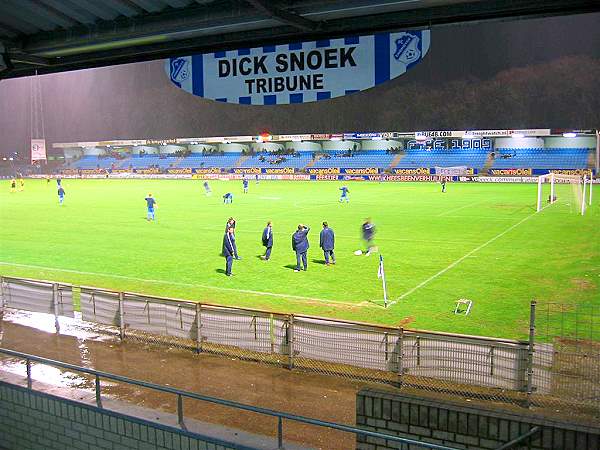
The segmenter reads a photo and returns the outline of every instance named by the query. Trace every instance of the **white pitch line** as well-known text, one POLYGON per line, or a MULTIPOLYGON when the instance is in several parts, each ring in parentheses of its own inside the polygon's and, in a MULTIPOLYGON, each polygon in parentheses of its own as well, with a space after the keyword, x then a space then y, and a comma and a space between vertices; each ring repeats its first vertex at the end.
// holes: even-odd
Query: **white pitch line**
POLYGON ((474 206, 480 203, 482 203, 482 201, 478 201, 471 203, 457 208, 448 210, 441 213, 437 215, 437 217, 441 217, 446 215, 469 207, 474 206))
POLYGON ((327 302, 352 306, 357 306, 359 302, 354 303, 327 299, 275 293, 242 289, 212 286, 208 285, 187 283, 175 282, 160 280, 146 279, 135 277, 121 275, 65 269, 36 265, 5 262, 0 261, 0 265, 40 269, 58 272, 62 272, 86 275, 100 276, 110 278, 116 278, 147 283, 151 283, 189 287, 193 287, 216 290, 234 292, 238 292, 262 296, 270 296, 274 297, 312 301, 327 302))
MULTIPOLYGON (((537 214, 537 211, 524 218, 518 222, 474 249, 472 250, 437 273, 433 275, 397 298, 397 300, 401 300, 427 284, 438 277, 454 267, 464 260, 470 256, 498 239, 518 226, 537 214)), ((548 206, 541 208, 544 209, 548 206)))

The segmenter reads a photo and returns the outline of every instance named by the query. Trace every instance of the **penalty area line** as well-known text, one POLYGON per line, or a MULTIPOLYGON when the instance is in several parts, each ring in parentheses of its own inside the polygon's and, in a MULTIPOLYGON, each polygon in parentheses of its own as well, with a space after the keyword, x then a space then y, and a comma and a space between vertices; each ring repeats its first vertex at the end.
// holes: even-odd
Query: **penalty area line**
POLYGON ((266 296, 317 302, 350 306, 360 306, 358 301, 357 303, 311 297, 284 294, 242 289, 231 288, 190 283, 174 282, 162 280, 147 279, 121 275, 65 269, 36 265, 13 263, 0 261, 0 265, 38 269, 57 272, 63 272, 84 275, 89 275, 110 278, 117 278, 126 280, 167 285, 173 285, 185 287, 193 287, 214 290, 243 293, 261 296, 266 296))
MULTIPOLYGON (((534 216, 539 212, 535 212, 522 219, 505 230, 477 247, 455 261, 446 267, 403 294, 395 300, 401 300, 418 290, 457 265, 467 258, 492 243, 534 216)), ((546 205, 542 210, 546 208, 546 205)))

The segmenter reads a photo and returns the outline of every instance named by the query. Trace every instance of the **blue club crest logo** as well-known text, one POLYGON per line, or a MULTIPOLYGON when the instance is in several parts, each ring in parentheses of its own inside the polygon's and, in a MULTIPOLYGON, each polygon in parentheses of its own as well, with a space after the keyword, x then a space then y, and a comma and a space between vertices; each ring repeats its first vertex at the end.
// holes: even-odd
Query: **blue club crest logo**
POLYGON ((396 48, 393 56, 398 61, 407 65, 416 61, 420 58, 421 54, 418 45, 420 41, 419 37, 408 33, 402 33, 395 41, 396 48))
POLYGON ((171 81, 180 87, 182 82, 188 79, 190 75, 189 64, 188 60, 185 58, 176 58, 171 60, 170 67, 170 75, 171 81))

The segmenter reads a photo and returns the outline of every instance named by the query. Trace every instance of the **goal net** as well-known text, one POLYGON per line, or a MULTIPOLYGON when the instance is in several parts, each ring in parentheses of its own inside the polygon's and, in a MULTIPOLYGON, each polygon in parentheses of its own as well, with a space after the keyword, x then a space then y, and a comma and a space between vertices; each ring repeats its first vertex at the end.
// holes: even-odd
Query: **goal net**
POLYGON ((585 214, 587 204, 591 205, 592 197, 592 183, 590 178, 586 175, 582 176, 576 175, 567 175, 552 173, 538 177, 537 212, 541 211, 544 207, 555 203, 559 203, 566 206, 573 212, 585 214))

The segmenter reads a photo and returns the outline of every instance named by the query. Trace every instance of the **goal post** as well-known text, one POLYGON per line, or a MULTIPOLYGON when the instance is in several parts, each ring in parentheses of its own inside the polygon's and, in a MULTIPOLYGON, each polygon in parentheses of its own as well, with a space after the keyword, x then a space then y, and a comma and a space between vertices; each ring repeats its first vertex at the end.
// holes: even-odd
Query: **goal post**
POLYGON ((538 177, 537 207, 536 209, 537 213, 543 209, 544 197, 544 185, 549 183, 550 189, 547 201, 550 205, 557 201, 557 185, 570 185, 573 199, 578 211, 581 215, 585 214, 587 202, 590 206, 593 186, 593 179, 586 174, 582 176, 578 175, 568 175, 551 172, 538 177))

